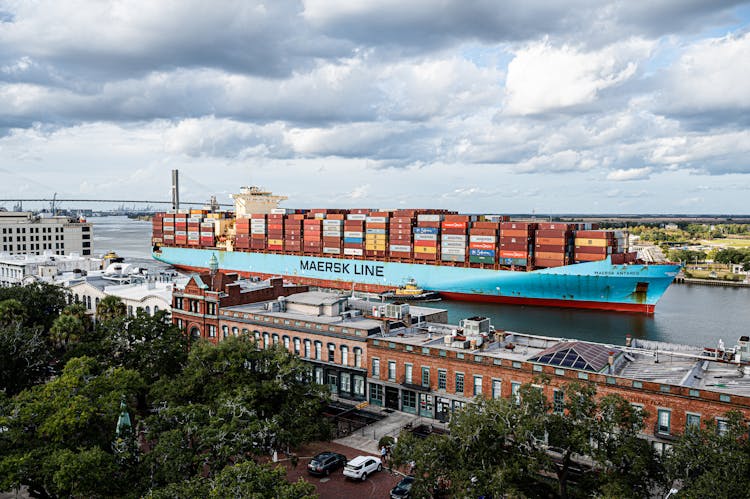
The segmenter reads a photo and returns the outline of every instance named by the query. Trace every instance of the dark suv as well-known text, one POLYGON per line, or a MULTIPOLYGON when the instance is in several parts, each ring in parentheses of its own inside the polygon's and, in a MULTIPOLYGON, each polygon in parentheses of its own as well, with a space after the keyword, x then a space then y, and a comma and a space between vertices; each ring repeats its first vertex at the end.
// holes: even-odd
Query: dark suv
POLYGON ((339 453, 329 452, 323 452, 313 457, 307 467, 309 473, 315 475, 327 475, 339 468, 344 466, 347 462, 347 457, 339 453))

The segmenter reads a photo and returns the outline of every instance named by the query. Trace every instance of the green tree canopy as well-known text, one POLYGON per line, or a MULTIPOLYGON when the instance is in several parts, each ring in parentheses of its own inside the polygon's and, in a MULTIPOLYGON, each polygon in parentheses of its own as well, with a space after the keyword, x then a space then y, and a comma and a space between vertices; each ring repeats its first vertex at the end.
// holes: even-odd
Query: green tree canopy
POLYGON ((98 321, 105 321, 125 316, 127 312, 127 308, 123 301, 119 297, 112 295, 108 295, 101 299, 96 308, 96 316, 98 321))
POLYGON ((0 391, 12 396, 48 378, 51 374, 52 370, 49 365, 51 357, 46 338, 40 326, 29 326, 18 323, 0 325, 0 391))
POLYGON ((27 312, 27 325, 40 325, 45 332, 49 330, 53 322, 65 307, 69 295, 66 289, 50 284, 38 282, 22 286, 17 286, 6 288, 0 288, 0 301, 8 299, 14 299, 20 302, 27 312))
POLYGON ((14 298, 10 298, 2 301, 0 301, 0 326, 5 326, 16 323, 22 324, 26 323, 28 316, 25 306, 18 300, 14 298))

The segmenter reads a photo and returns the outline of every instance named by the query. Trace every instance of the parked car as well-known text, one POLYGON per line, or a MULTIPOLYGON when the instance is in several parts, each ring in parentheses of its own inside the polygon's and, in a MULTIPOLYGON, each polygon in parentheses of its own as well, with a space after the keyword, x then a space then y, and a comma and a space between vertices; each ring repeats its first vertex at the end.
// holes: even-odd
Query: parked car
POLYGON ((390 497, 393 499, 408 499, 410 496, 410 491, 412 487, 414 481, 414 477, 406 476, 390 491, 390 497))
POLYGON ((382 463, 380 458, 369 456, 357 456, 348 462, 344 468, 343 472, 346 477, 354 479, 365 480, 368 476, 376 471, 382 471, 382 463))
POLYGON ((309 473, 315 475, 328 475, 332 472, 343 466, 347 463, 347 457, 341 454, 333 452, 322 452, 313 457, 312 459, 308 464, 307 468, 309 473))

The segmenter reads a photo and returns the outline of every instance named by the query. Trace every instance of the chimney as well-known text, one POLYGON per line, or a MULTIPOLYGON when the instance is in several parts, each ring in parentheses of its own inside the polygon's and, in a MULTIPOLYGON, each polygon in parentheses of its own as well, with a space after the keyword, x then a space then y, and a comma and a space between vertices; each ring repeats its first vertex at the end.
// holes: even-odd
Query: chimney
POLYGON ((630 334, 627 334, 626 337, 625 342, 625 346, 627 347, 631 347, 632 343, 632 338, 630 334))
POLYGON ((614 364, 615 352, 613 351, 609 351, 608 356, 609 374, 614 374, 614 364))

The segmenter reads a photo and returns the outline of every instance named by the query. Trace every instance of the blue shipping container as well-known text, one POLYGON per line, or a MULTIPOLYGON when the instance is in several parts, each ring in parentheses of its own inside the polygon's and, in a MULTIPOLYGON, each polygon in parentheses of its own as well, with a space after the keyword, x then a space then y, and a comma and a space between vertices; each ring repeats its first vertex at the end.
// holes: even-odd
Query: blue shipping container
POLYGON ((436 234, 440 233, 438 228, 426 227, 416 227, 412 230, 414 234, 436 234))
POLYGON ((344 243, 357 244, 362 244, 363 240, 362 238, 344 238, 344 243))
POLYGON ((495 251, 493 250, 474 249, 470 249, 469 253, 471 257, 472 256, 477 256, 494 257, 495 255, 495 251))

